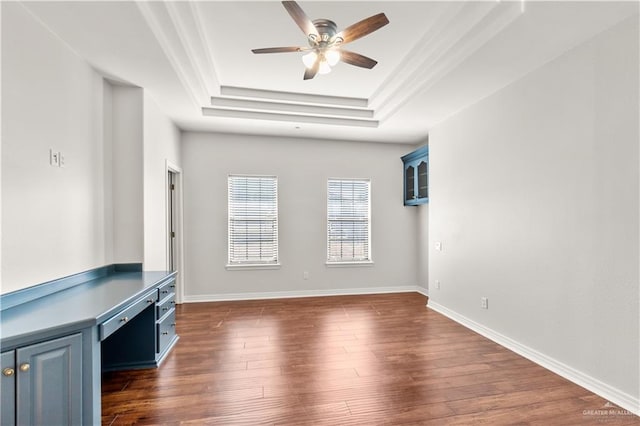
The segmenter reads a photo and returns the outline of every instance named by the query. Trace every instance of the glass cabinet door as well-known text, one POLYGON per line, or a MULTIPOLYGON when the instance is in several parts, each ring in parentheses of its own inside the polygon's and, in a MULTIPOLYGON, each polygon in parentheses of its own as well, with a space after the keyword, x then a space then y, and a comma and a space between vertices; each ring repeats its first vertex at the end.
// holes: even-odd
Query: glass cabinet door
POLYGON ((427 162, 421 161, 417 168, 418 172, 417 180, 418 182, 418 198, 428 198, 428 173, 427 166, 428 168, 427 162))
POLYGON ((411 201, 416 198, 415 191, 415 168, 412 166, 408 166, 405 170, 405 201, 411 201))

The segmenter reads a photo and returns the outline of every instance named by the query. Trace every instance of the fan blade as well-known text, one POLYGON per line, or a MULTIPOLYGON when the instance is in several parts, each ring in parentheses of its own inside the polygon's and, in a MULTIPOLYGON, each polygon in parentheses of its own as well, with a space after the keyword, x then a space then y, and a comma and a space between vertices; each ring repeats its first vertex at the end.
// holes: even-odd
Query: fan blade
POLYGON ((360 54, 353 52, 340 49, 341 57, 341 61, 351 65, 370 69, 374 67, 377 63, 377 61, 360 54))
POLYGON ((317 73, 319 68, 320 58, 318 57, 311 68, 307 68, 304 75, 303 79, 306 80, 313 79, 317 73))
POLYGON ((299 47, 271 47, 273 48, 269 48, 251 49, 254 54, 277 53, 279 53, 300 52, 304 50, 308 50, 307 48, 299 47))
POLYGON ((319 40, 320 36, 315 26, 311 20, 307 16, 300 6, 294 1, 282 1, 283 5, 287 11, 299 27, 305 34, 306 36, 313 35, 319 40))
POLYGON ((332 40, 339 38, 343 39, 343 44, 351 42, 363 37, 375 31, 388 24, 389 20, 383 12, 370 17, 356 23, 346 28, 334 36, 332 40))

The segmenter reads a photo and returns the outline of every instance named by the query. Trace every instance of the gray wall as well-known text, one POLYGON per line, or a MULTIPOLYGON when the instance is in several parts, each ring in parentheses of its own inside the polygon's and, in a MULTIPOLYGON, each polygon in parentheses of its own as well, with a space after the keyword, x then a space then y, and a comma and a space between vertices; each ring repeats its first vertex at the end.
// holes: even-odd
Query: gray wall
POLYGON ((185 301, 231 298, 343 293, 415 289, 417 284, 417 217, 415 208, 404 207, 402 200, 402 163, 399 157, 413 150, 412 146, 368 143, 195 133, 184 133, 182 139, 184 176, 185 244, 185 301), (225 269, 227 258, 227 178, 228 173, 277 175, 279 180, 279 239, 281 268, 277 270, 241 271, 225 269), (371 179, 372 227, 372 250, 373 266, 351 267, 326 267, 326 184, 329 177, 371 179), (309 271, 309 280, 303 280, 303 271, 309 271))
POLYGON ((638 20, 635 16, 569 52, 508 87, 451 118, 430 133, 431 197, 429 208, 429 275, 431 303, 513 342, 604 393, 637 408, 640 387, 639 278, 638 20), (489 297, 489 310, 480 309, 480 296, 489 297), (433 250, 436 240, 443 243, 443 252, 433 250), (435 291, 434 280, 440 280, 442 288, 435 291))

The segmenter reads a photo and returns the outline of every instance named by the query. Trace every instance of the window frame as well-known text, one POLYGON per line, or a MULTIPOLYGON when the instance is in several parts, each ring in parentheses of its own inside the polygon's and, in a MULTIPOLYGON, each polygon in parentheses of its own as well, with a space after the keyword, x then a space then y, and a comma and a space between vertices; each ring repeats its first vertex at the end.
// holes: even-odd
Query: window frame
POLYGON ((279 239, 279 204, 278 177, 274 175, 242 174, 230 174, 227 175, 227 262, 225 266, 227 270, 260 269, 280 269, 279 239), (232 203, 231 182, 233 178, 260 179, 274 179, 275 213, 275 217, 274 221, 275 225, 275 260, 263 261, 248 260, 242 261, 243 260, 232 259, 232 224, 233 220, 232 213, 232 203))
POLYGON ((372 247, 372 234, 371 230, 372 220, 371 214, 372 198, 371 189, 372 183, 370 178, 337 178, 332 177, 327 178, 326 221, 326 257, 325 265, 329 267, 348 267, 373 266, 372 247), (329 254, 330 252, 330 224, 331 220, 330 215, 330 193, 329 195, 331 181, 347 182, 346 181, 362 182, 367 184, 367 213, 366 217, 367 227, 367 258, 354 260, 346 259, 332 259, 329 254))

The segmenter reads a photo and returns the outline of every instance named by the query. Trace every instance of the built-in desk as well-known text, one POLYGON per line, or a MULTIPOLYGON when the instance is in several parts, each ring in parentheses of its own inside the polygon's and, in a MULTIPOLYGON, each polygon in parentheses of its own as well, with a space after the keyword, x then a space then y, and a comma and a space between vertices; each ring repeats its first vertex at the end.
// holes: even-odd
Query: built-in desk
POLYGON ((157 367, 179 339, 175 331, 175 271, 142 272, 139 265, 111 265, 0 296, 1 396, 2 400, 1 424, 101 424, 101 370, 157 367))

